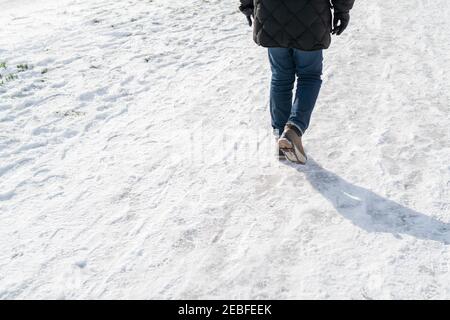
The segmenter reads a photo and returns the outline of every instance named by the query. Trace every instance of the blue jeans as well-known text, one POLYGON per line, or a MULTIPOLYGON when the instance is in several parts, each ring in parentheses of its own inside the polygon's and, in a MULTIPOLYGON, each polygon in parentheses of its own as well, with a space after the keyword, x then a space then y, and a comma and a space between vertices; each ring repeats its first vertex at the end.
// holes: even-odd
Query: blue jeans
POLYGON ((322 82, 321 78, 323 67, 323 54, 322 50, 312 51, 302 51, 297 49, 285 48, 269 48, 269 58, 272 71, 272 75, 270 95, 270 108, 272 120, 272 127, 282 135, 284 127, 287 123, 294 124, 303 134, 309 126, 312 112, 314 108, 321 88, 322 82), (296 96, 292 103, 294 85, 296 77, 298 78, 296 96))

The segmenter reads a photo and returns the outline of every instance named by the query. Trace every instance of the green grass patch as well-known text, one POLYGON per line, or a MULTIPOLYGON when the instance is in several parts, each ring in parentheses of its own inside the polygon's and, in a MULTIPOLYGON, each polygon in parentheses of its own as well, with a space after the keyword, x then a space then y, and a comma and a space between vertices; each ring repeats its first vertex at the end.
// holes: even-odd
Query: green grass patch
POLYGON ((16 66, 18 72, 23 72, 29 70, 29 68, 30 68, 28 64, 20 64, 16 66))

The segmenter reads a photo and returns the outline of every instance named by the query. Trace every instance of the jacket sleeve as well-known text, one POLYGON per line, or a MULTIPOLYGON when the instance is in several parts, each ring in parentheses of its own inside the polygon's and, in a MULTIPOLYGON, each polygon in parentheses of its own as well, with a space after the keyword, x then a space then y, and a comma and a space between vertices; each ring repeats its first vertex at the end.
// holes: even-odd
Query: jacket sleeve
POLYGON ((349 12, 353 7, 355 0, 331 0, 335 12, 349 12))
POLYGON ((254 0, 240 0, 241 5, 240 6, 239 8, 242 12, 242 10, 250 8, 253 9, 254 5, 254 0))

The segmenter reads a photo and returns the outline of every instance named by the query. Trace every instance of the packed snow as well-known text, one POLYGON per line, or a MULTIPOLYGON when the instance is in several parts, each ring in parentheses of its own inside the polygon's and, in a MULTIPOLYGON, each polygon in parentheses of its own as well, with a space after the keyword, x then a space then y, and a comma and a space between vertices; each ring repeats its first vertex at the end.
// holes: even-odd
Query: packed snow
POLYGON ((276 160, 268 110, 269 69, 266 50, 254 45, 246 19, 237 11, 238 0, 126 0, 0 0, 0 259, 0 299, 220 299, 433 299, 450 298, 450 19, 450 1, 441 0, 356 1, 350 26, 342 37, 334 37, 332 46, 325 54, 324 86, 304 143, 310 158, 308 166, 297 166, 276 160))

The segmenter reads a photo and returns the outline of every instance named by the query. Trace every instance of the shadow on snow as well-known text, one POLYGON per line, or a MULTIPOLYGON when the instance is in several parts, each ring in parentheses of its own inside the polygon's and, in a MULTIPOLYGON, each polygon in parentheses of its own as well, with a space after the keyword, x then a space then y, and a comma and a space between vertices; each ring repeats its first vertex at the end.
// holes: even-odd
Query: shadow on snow
POLYGON ((450 224, 442 222, 425 214, 413 210, 393 201, 383 197, 367 189, 352 184, 333 173, 323 168, 316 162, 310 158, 306 167, 288 163, 287 164, 305 175, 310 184, 332 204, 339 214, 349 220, 355 225, 369 232, 375 232, 390 233, 399 238, 399 234, 407 234, 419 239, 430 240, 441 242, 445 244, 450 244, 450 224))

